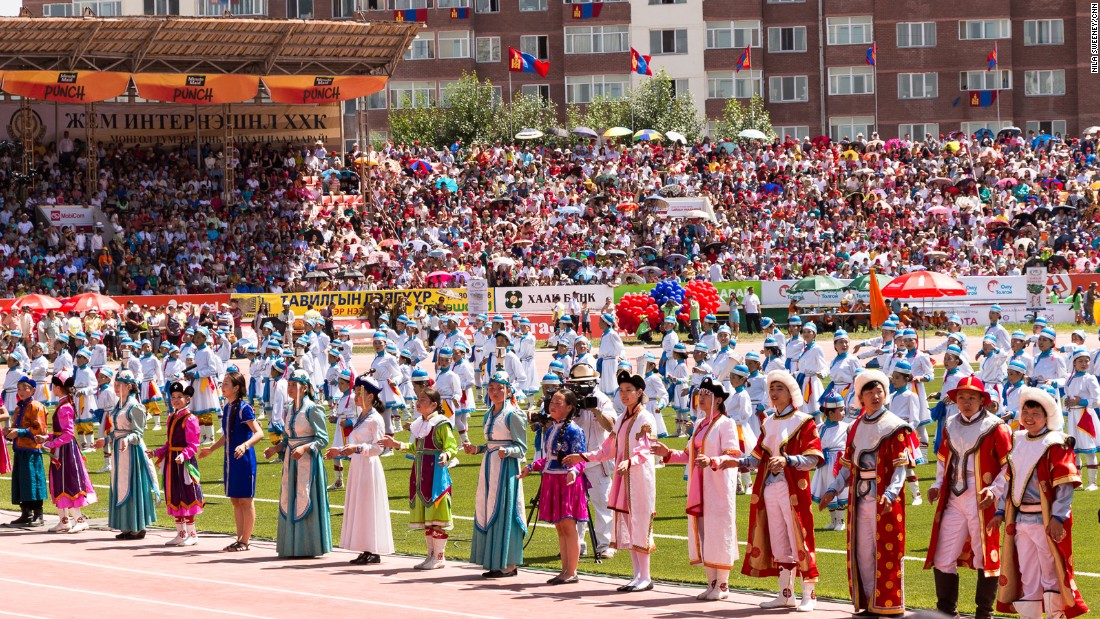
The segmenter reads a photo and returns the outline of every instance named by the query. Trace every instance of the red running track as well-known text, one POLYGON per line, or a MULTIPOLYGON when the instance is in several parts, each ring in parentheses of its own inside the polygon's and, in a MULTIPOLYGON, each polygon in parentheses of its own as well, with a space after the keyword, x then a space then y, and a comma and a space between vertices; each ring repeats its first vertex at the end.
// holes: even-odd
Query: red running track
MULTIPOLYGON (((425 573, 411 569, 421 558, 400 556, 384 557, 382 565, 352 566, 347 563, 355 553, 339 550, 318 559, 284 560, 276 556, 273 542, 256 541, 247 553, 219 553, 233 538, 213 534, 201 536, 197 547, 169 548, 163 546, 175 531, 151 530, 143 541, 121 542, 114 539, 115 532, 96 528, 77 534, 50 534, 44 530, 0 529, 0 619, 15 617, 39 618, 124 619, 153 616, 270 618, 277 617, 347 617, 383 615, 390 619, 433 617, 444 619, 552 619, 598 616, 602 619, 625 617, 757 617, 777 614, 826 619, 850 617, 850 605, 820 601, 816 612, 762 611, 756 605, 766 597, 732 591, 729 601, 701 602, 694 598, 702 589, 660 585, 650 592, 627 594, 613 590, 624 581, 607 577, 584 576, 577 585, 547 586, 548 572, 523 570, 518 577, 488 582, 480 577, 481 568, 467 563, 449 563, 446 568, 425 573)), ((15 514, 0 512, 1 521, 13 519, 15 514)))

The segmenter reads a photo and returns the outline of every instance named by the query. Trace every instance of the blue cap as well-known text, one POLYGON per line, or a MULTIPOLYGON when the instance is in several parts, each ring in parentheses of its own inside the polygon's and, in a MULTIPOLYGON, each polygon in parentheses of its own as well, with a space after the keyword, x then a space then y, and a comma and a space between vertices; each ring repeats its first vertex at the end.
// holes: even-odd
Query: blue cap
POLYGON ((412 352, 407 349, 402 349, 400 352, 400 357, 405 358, 412 360, 412 352))
POLYGON ((67 344, 70 340, 69 336, 63 333, 58 335, 55 341, 67 344))
POLYGON ((819 331, 815 323, 811 321, 812 322, 807 322, 802 326, 802 330, 811 331, 816 334, 819 331))
POLYGON ((393 341, 388 341, 385 347, 385 351, 391 354, 398 355, 398 350, 396 345, 393 341))
POLYGON ((377 395, 383 390, 380 384, 376 379, 369 375, 363 374, 355 378, 355 387, 362 387, 372 394, 377 395))
POLYGON ((519 312, 514 312, 511 317, 514 320, 518 320, 522 318, 521 314, 517 313, 519 312))
POLYGON ((1028 370, 1025 363, 1018 359, 1015 359, 1008 363, 1007 369, 1016 371, 1026 375, 1028 370))
POLYGON ((187 328, 184 333, 187 335, 194 335, 196 332, 194 328, 187 328))
POLYGON ((989 312, 993 312, 1002 313, 1002 309, 1000 305, 994 305, 990 306, 989 311, 989 312))
POLYGON ((273 323, 269 321, 265 321, 262 325, 261 329, 270 329, 274 332, 274 327, 273 323))
POLYGON ((396 323, 398 324, 402 324, 407 323, 409 319, 404 315, 402 314, 403 315, 399 315, 396 319, 396 323))
POLYGON ((910 375, 912 374, 912 367, 909 362, 904 360, 899 360, 894 366, 893 371, 903 374, 910 375))
POLYGON ((1048 327, 1042 330, 1039 337, 1044 337, 1048 338, 1053 341, 1056 340, 1057 335, 1055 329, 1048 327))
POLYGON ((452 346, 454 353, 463 352, 469 352, 469 347, 467 343, 462 340, 456 340, 452 346))
POLYGON ((419 368, 415 368, 411 374, 411 380, 414 382, 426 382, 430 380, 427 372, 423 369, 419 368))
POLYGON ((1044 316, 1040 316, 1035 319, 1034 324, 1045 326, 1048 324, 1048 319, 1044 316))
POLYGON ((91 351, 85 347, 81 347, 76 351, 75 356, 81 356, 87 359, 91 359, 91 351))
POLYGON ((761 326, 764 328, 770 327, 774 324, 774 320, 772 318, 768 317, 764 317, 761 321, 761 326))
POLYGON ((283 349, 281 355, 286 358, 293 358, 295 355, 294 351, 290 349, 283 349))
POLYGON ((658 358, 654 355, 650 353, 645 353, 642 357, 644 361, 648 362, 652 362, 654 363, 658 362, 658 358))
POLYGON ((286 363, 281 359, 277 359, 274 363, 272 367, 277 371, 281 373, 285 371, 287 367, 286 363))
MULTIPOLYGON (((578 344, 582 343, 590 347, 590 341, 587 337, 583 336, 579 336, 574 339, 573 344, 574 348, 578 344)), ((502 332, 498 332, 498 335, 505 334, 502 332)))
POLYGON ((98 370, 97 376, 102 378, 106 378, 110 380, 114 378, 114 371, 107 367, 103 367, 98 370))
POLYGON ((798 315, 788 318, 788 327, 793 325, 797 326, 802 324, 802 320, 798 315))
POLYGON ((225 372, 228 373, 240 373, 240 371, 237 365, 233 364, 226 367, 225 372))
POLYGON ((305 385, 312 385, 311 378, 305 370, 301 369, 295 369, 288 379, 289 381, 305 385))
POLYGON ((717 324, 718 321, 716 316, 712 314, 707 314, 704 319, 705 324, 706 323, 710 323, 717 324))
POLYGON ((897 326, 895 321, 886 320, 882 325, 880 329, 885 330, 896 331, 897 326))
POLYGON ((280 348, 280 344, 276 341, 269 341, 266 346, 266 349, 270 350, 271 349, 279 350, 280 348))
POLYGON ((102 339, 102 333, 99 331, 93 331, 90 335, 91 338, 102 339))
POLYGON ((947 347, 946 352, 947 354, 951 354, 957 356, 961 361, 962 355, 962 351, 960 347, 953 345, 947 347))
POLYGON ((675 325, 676 323, 676 318, 672 316, 666 316, 663 321, 663 323, 666 323, 675 325))
POLYGON ((609 313, 605 313, 601 315, 601 320, 609 325, 613 325, 615 320, 613 315, 609 313))
POLYGON ((475 318, 475 319, 480 320, 487 322, 488 322, 488 318, 487 315, 482 313, 483 314, 477 314, 475 318))
POLYGON ((346 327, 342 327, 339 331, 338 333, 341 335, 346 335, 350 334, 350 330, 346 327))
POLYGON ((909 328, 905 328, 907 329, 902 330, 901 335, 902 338, 917 338, 917 333, 915 329, 909 328))
MULTIPOLYGON (((558 321, 564 324, 571 324, 572 322, 571 318, 568 316, 562 316, 558 321)), ((499 317, 502 322, 503 318, 498 316, 494 316, 494 321, 498 321, 497 320, 499 317)))
POLYGON ((490 379, 489 384, 501 384, 509 387, 511 386, 510 379, 507 373, 502 370, 498 370, 491 375, 490 379))
POLYGON ((750 372, 746 365, 737 365, 730 371, 731 375, 735 375, 747 378, 750 372))
POLYGON ((990 334, 986 334, 983 338, 983 342, 987 341, 992 343, 995 344, 997 343, 997 339, 994 335, 990 334))
POLYGON ((565 369, 563 364, 559 360, 554 360, 549 364, 548 368, 551 372, 556 370, 564 373, 565 369))
POLYGON ((834 341, 843 340, 848 340, 849 338, 848 334, 845 330, 841 329, 837 329, 834 333, 833 339, 834 341))
MULTIPOLYGON (((162 340, 160 344, 159 348, 164 349, 170 349, 170 348, 172 344, 167 340, 162 340)), ((249 349, 255 350, 255 346, 254 345, 250 345, 249 349)))
POLYGON ((700 342, 695 344, 693 352, 700 352, 705 354, 709 354, 709 347, 704 343, 700 342))
POLYGON ((888 316, 887 320, 895 323, 899 320, 899 316, 896 314, 892 313, 888 316))
POLYGON ((308 346, 311 341, 309 337, 303 335, 298 337, 295 341, 295 345, 308 346))
POLYGON ((562 382, 559 376, 552 373, 548 373, 543 376, 541 383, 543 384, 560 385, 562 382))
POLYGON ((438 355, 441 357, 449 357, 453 355, 453 351, 451 347, 447 346, 442 346, 438 351, 438 355))
MULTIPOLYGON (((81 331, 79 331, 73 336, 77 339, 87 339, 87 337, 85 333, 81 331)), ((21 333, 18 331, 13 331, 12 334, 15 335, 21 333)))
POLYGON ((672 352, 676 353, 680 353, 687 354, 688 350, 685 344, 681 343, 676 343, 672 352))
POLYGON ((952 315, 948 317, 948 321, 949 323, 953 323, 961 325, 961 318, 957 315, 952 314, 954 315, 952 315))
POLYGON ((732 331, 728 325, 722 325, 722 326, 718 328, 717 333, 721 334, 722 333, 731 334, 732 336, 732 331))
MULTIPOLYGON (((506 322, 503 316, 499 314, 495 314, 492 319, 493 322, 506 322)), ((559 321, 566 322, 571 322, 570 316, 563 316, 559 321)))
POLYGON ((1079 358, 1089 359, 1091 356, 1088 350, 1082 347, 1075 347, 1072 354, 1072 360, 1075 361, 1079 358))
POLYGON ((842 408, 845 406, 843 397, 834 391, 830 393, 822 400, 821 405, 824 408, 842 408))
POLYGON ((758 362, 761 360, 759 353, 754 351, 746 352, 745 359, 746 362, 751 360, 758 362))
POLYGON ((617 366, 617 370, 631 370, 632 368, 631 364, 626 360, 620 360, 617 366))
POLYGON ((764 340, 763 345, 765 348, 769 347, 773 347, 778 348, 778 342, 773 338, 769 337, 764 340))
POLYGON ((24 356, 18 351, 12 351, 8 356, 8 361, 14 360, 21 363, 25 360, 24 356))
POLYGON ((1027 341, 1027 336, 1022 331, 1016 330, 1011 335, 1011 339, 1016 340, 1027 341))
POLYGON ((532 324, 528 317, 522 317, 519 321, 520 326, 521 325, 528 325, 528 326, 532 324))
POLYGON ((338 380, 343 380, 350 383, 352 376, 350 369, 343 369, 338 375, 338 380))

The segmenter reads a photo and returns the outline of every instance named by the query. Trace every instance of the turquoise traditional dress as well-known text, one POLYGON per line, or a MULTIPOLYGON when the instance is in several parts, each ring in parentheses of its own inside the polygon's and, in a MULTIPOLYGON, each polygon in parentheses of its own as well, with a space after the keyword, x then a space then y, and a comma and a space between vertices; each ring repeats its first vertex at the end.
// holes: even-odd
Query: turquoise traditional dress
POLYGON ((135 394, 130 394, 125 401, 121 402, 110 413, 111 430, 106 437, 111 446, 112 461, 108 510, 108 524, 110 528, 126 532, 140 532, 156 521, 156 502, 160 495, 156 471, 146 454, 146 446, 143 439, 147 417, 145 409, 135 394), (121 448, 124 442, 127 448, 121 448))
POLYGON ((277 554, 282 557, 310 557, 324 555, 332 550, 332 542, 326 473, 321 454, 329 443, 326 425, 326 414, 324 408, 305 396, 298 408, 289 415, 285 422, 285 437, 281 443, 283 462, 277 535, 277 554), (310 451, 299 460, 294 460, 290 452, 301 445, 310 445, 310 451))
POLYGON ((507 401, 501 408, 491 405, 485 416, 484 433, 487 442, 477 450, 484 455, 479 474, 475 505, 474 527, 470 562, 478 563, 488 570, 504 570, 507 566, 521 564, 523 557, 523 540, 526 534, 523 488, 521 481, 517 479, 526 451, 527 424, 525 415, 507 401), (497 452, 504 449, 506 457, 501 458, 497 452))

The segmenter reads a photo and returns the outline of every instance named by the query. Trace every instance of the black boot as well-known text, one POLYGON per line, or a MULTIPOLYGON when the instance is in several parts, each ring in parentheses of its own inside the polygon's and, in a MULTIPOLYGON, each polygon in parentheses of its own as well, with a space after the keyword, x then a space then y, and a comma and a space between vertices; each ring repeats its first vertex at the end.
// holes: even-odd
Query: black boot
POLYGON ((29 524, 31 520, 31 511, 29 507, 26 503, 21 503, 20 506, 21 513, 20 517, 6 524, 6 527, 16 528, 25 526, 29 524))
POLYGON ((946 573, 934 569, 934 578, 937 600, 936 609, 950 617, 958 617, 957 610, 957 606, 959 594, 959 575, 946 573))
POLYGON ((45 525, 43 511, 43 501, 36 501, 32 503, 31 512, 31 520, 27 526, 34 527, 40 527, 45 525))
POLYGON ((975 619, 992 619, 993 615, 993 611, 999 584, 999 577, 995 576, 989 577, 979 575, 976 588, 975 599, 976 608, 975 615, 975 619))

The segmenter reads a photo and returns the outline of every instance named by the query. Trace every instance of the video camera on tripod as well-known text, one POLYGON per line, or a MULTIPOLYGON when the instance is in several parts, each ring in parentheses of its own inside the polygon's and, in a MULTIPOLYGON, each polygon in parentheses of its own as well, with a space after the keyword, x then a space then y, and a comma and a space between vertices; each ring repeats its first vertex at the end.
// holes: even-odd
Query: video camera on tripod
POLYGON ((594 409, 600 405, 595 393, 599 380, 599 375, 593 367, 585 362, 573 366, 566 381, 566 386, 578 396, 578 409, 594 409))

